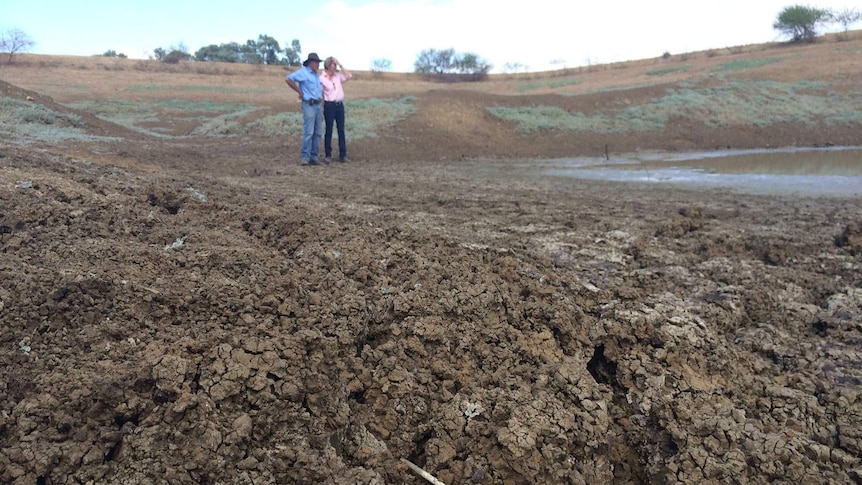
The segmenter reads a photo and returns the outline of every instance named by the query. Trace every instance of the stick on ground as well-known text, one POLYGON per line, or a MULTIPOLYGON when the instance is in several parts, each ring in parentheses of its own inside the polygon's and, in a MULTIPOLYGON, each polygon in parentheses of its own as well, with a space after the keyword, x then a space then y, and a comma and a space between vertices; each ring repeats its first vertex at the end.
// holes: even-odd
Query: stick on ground
POLYGON ((444 483, 433 476, 421 468, 414 464, 408 460, 401 458, 400 460, 404 463, 416 473, 420 476, 425 479, 429 482, 435 485, 445 485, 444 483))

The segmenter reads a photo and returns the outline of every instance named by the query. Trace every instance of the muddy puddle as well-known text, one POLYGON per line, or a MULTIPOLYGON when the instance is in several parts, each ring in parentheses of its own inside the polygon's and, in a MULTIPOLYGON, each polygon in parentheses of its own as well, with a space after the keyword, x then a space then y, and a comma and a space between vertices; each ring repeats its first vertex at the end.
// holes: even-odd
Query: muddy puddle
POLYGON ((553 167, 545 172, 550 175, 572 177, 583 179, 684 185, 691 188, 723 189, 756 194, 794 194, 806 196, 862 196, 862 147, 830 147, 829 148, 740 150, 688 153, 641 153, 612 156, 608 159, 583 158, 553 160, 553 167))

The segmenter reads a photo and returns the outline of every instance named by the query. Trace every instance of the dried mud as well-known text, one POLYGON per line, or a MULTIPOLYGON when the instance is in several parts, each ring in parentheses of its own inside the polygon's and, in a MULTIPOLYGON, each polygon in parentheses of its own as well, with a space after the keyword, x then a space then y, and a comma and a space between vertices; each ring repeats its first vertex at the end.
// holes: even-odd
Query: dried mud
MULTIPOLYGON (((446 116, 406 121, 395 137, 352 144, 357 162, 309 169, 296 166, 297 140, 156 142, 128 136, 126 143, 51 147, 0 145, 0 482, 20 484, 291 483, 355 484, 424 483, 400 461, 407 458, 447 484, 606 483, 862 483, 862 207, 857 200, 757 196, 654 186, 546 178, 529 159, 481 157, 490 147, 523 155, 555 155, 546 143, 495 134, 494 144, 460 142, 433 127, 446 116), (398 142, 410 134, 421 149, 398 142)), ((784 128, 770 142, 830 136, 807 127, 784 128)), ((444 99, 444 93, 433 93, 418 102, 444 99)), ((664 140, 692 139, 668 132, 664 140)))

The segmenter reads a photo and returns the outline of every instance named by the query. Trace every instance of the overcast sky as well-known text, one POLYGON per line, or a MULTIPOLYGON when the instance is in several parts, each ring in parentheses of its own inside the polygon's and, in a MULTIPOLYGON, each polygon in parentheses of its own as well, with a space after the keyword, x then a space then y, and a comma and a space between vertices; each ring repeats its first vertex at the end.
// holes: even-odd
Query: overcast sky
POLYGON ((19 28, 35 42, 32 53, 91 56, 113 50, 133 58, 150 58, 154 49, 184 45, 191 54, 203 46, 233 42, 243 43, 262 34, 272 36, 285 48, 294 39, 300 39, 304 56, 311 52, 337 56, 348 69, 369 70, 374 59, 389 59, 395 72, 412 72, 417 55, 423 50, 452 48, 459 53, 475 53, 495 66, 492 72, 501 72, 506 65, 534 71, 657 57, 666 52, 673 54, 786 39, 771 27, 778 13, 785 7, 798 3, 826 9, 858 8, 855 0, 827 0, 804 2, 793 0, 607 0, 601 1, 531 0, 515 2, 500 0, 366 0, 261 2, 225 0, 0 0, 0 30, 19 28))

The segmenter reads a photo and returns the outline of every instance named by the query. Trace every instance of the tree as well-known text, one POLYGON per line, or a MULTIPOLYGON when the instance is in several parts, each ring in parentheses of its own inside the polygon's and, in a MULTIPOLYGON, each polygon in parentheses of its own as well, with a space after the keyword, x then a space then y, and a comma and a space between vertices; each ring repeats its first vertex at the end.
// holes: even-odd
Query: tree
POLYGON ((466 53, 457 57, 456 58, 454 64, 459 73, 486 75, 489 72, 492 66, 486 61, 473 53, 466 53))
MULTIPOLYGON (((288 63, 295 58, 298 66, 298 53, 286 59, 280 57, 282 51, 278 42, 273 37, 261 34, 257 40, 250 39, 243 44, 233 42, 217 45, 213 44, 201 48, 195 52, 194 59, 204 61, 271 65, 288 63)), ((299 41, 294 39, 294 47, 299 48, 299 41)))
POLYGON ((193 56, 188 53, 188 49, 184 44, 180 43, 179 47, 170 46, 167 51, 161 47, 154 49, 154 58, 168 64, 176 64, 184 60, 192 60, 193 56))
POLYGON ((284 50, 284 56, 283 63, 290 66, 297 66, 301 65, 301 47, 299 39, 294 39, 291 43, 291 47, 286 47, 284 50))
POLYGON ((830 12, 827 10, 806 6, 798 5, 793 5, 785 8, 779 13, 773 25, 773 28, 791 36, 792 42, 813 42, 817 34, 817 30, 818 26, 830 20, 830 12))
POLYGON ((237 63, 241 62, 242 52, 242 46, 235 42, 218 45, 213 44, 199 49, 194 54, 195 59, 199 61, 237 63))
POLYGON ((451 48, 442 50, 432 49, 425 50, 420 53, 414 63, 414 71, 417 73, 432 74, 440 74, 452 72, 455 59, 455 50, 451 48))
POLYGON ((509 62, 504 64, 502 70, 504 73, 508 73, 527 72, 528 70, 528 66, 518 62, 509 62))
POLYGON ((117 53, 115 50, 111 49, 109 50, 108 50, 99 56, 105 57, 122 58, 127 58, 126 54, 121 53, 117 53))
POLYGON ((240 50, 241 58, 241 62, 247 64, 263 64, 265 59, 261 55, 258 50, 257 43, 253 40, 248 40, 245 45, 241 46, 240 50))
POLYGON ((391 70, 392 64, 391 60, 383 58, 376 58, 372 60, 372 71, 377 72, 387 72, 391 70))
POLYGON ((473 53, 457 54, 453 48, 440 50, 430 49, 420 52, 414 64, 414 71, 418 73, 433 74, 451 74, 456 73, 483 76, 489 72, 492 66, 486 61, 473 53))
POLYGON ((12 64, 13 55, 20 52, 26 52, 36 43, 28 37, 28 35, 19 29, 13 29, 4 30, 0 35, 0 52, 8 52, 8 63, 12 64))
POLYGON ((245 44, 240 44, 236 42, 225 43, 218 45, 213 44, 201 48, 195 52, 194 57, 197 61, 214 62, 239 63, 252 64, 260 64, 264 62, 263 57, 258 50, 258 46, 256 42, 252 40, 248 40, 245 44))
POLYGON ((281 48, 278 41, 271 36, 260 34, 255 46, 258 54, 262 60, 263 63, 269 65, 273 65, 278 63, 278 56, 281 52, 281 48))
POLYGON ((853 8, 843 8, 845 9, 830 12, 830 17, 832 21, 841 24, 846 34, 850 25, 854 24, 862 19, 862 14, 857 10, 853 8))
POLYGON ((440 50, 430 49, 420 52, 414 64, 415 73, 432 74, 436 80, 454 82, 467 80, 472 81, 478 81, 484 79, 492 66, 486 61, 473 53, 457 54, 453 48, 440 50))

